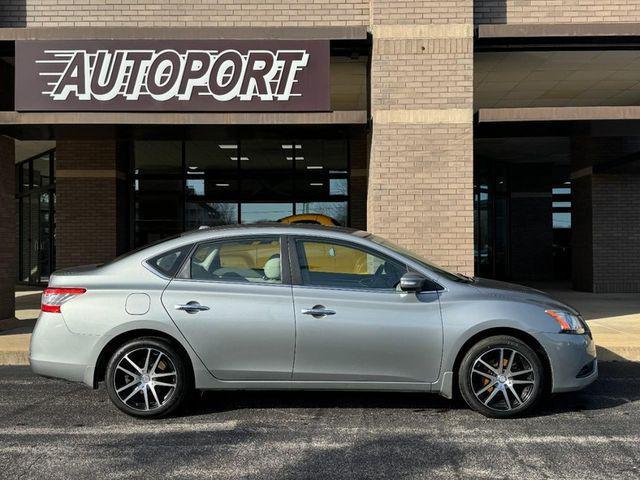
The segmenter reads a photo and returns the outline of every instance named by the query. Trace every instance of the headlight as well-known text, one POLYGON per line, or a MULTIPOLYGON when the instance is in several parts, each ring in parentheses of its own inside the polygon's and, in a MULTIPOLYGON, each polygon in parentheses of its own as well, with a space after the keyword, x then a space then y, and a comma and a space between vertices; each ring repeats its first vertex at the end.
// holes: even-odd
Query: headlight
POLYGON ((561 327, 561 333, 584 334, 587 330, 586 325, 580 317, 564 311, 554 310, 545 310, 545 313, 552 317, 561 327))

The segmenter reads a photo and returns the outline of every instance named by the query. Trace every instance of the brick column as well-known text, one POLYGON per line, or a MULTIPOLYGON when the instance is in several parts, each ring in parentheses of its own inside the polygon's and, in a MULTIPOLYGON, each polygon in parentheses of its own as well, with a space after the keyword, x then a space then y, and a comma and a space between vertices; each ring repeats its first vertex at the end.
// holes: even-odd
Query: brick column
POLYGON ((572 266, 573 285, 575 289, 600 293, 640 293, 640 205, 640 176, 634 163, 614 165, 610 161, 640 150, 638 138, 610 137, 606 138, 577 138, 572 141, 572 266), (609 168, 602 168, 607 163, 609 168))
POLYGON ((372 89, 373 136, 369 175, 368 204, 368 229, 389 239, 425 255, 443 266, 466 273, 473 273, 473 134, 472 130, 473 84, 473 5, 471 0, 411 0, 399 3, 393 0, 372 0, 372 32, 373 36, 372 89))
POLYGON ((15 284, 16 280, 17 236, 15 205, 15 183, 14 140, 7 137, 0 136, 0 238, 2 242, 0 246, 0 320, 13 317, 15 313, 15 284))
POLYGON ((117 145, 115 141, 86 141, 58 140, 56 151, 56 265, 58 269, 77 265, 106 262, 119 254, 126 248, 126 201, 123 197, 126 175, 118 165, 117 145))

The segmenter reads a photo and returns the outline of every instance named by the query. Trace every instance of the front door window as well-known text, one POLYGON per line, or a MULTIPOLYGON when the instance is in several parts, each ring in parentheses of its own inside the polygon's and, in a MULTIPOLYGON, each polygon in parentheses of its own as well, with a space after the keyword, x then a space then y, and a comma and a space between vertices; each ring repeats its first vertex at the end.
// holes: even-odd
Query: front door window
POLYGON ((398 262, 355 247, 343 244, 316 240, 298 240, 298 252, 300 268, 302 279, 304 285, 325 287, 366 289, 395 289, 399 283, 403 274, 407 272, 407 268, 398 262))

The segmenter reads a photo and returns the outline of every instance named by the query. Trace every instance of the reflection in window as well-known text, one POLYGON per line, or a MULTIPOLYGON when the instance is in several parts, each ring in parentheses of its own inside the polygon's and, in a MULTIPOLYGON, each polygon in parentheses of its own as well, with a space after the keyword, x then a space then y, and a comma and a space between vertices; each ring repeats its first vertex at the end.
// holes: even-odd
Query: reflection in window
POLYGON ((243 224, 261 222, 274 222, 282 218, 293 214, 293 207, 291 203, 241 203, 241 219, 243 224))
POLYGON ((131 184, 134 212, 134 245, 138 246, 173 234, 203 226, 274 221, 298 213, 321 214, 331 217, 342 225, 349 226, 348 203, 349 181, 348 142, 346 138, 324 139, 261 138, 237 139, 219 139, 176 141, 136 141, 133 150, 132 180, 131 184))
POLYGON ((238 146, 238 141, 228 140, 221 140, 217 141, 189 141, 185 142, 185 157, 187 173, 204 173, 212 171, 231 171, 237 169, 238 146))
POLYGON ((296 203, 296 214, 320 214, 325 215, 335 220, 338 224, 343 226, 348 225, 348 203, 346 200, 341 202, 318 202, 296 203))
POLYGON ((186 204, 186 229, 189 230, 197 229, 201 226, 220 226, 234 224, 238 223, 238 205, 235 203, 224 203, 197 201, 188 201, 186 204))

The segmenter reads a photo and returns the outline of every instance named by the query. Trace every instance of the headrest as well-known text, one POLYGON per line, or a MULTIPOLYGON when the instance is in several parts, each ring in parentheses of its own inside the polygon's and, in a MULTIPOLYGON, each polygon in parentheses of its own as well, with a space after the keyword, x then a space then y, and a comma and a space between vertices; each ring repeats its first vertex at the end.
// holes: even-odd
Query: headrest
POLYGON ((281 275, 281 262, 279 256, 270 259, 265 263, 264 268, 264 275, 266 279, 273 280, 279 280, 281 275))

